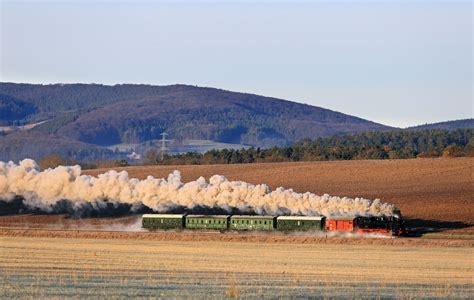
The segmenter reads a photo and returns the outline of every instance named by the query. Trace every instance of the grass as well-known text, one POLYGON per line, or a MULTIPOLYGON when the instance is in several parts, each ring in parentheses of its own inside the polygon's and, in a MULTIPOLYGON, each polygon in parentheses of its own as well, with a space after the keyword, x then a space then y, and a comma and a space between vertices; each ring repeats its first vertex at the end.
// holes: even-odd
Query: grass
POLYGON ((448 247, 420 248, 407 246, 274 244, 247 243, 111 240, 48 238, 9 238, 1 237, 0 242, 0 293, 0 298, 22 297, 33 298, 58 297, 109 297, 116 298, 137 297, 236 298, 277 296, 285 298, 315 296, 324 298, 345 297, 415 298, 419 297, 440 298, 468 298, 474 291, 472 284, 472 248, 452 248, 448 247))

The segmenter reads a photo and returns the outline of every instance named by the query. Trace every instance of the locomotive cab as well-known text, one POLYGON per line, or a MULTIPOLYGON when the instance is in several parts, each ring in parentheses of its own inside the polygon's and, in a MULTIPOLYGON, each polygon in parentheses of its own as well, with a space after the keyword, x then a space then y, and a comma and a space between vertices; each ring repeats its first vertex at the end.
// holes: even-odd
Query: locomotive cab
POLYGON ((379 234, 389 236, 400 236, 405 234, 406 232, 403 219, 401 219, 399 209, 398 214, 391 216, 383 216, 361 217, 363 216, 357 218, 357 233, 361 234, 368 233, 379 234))

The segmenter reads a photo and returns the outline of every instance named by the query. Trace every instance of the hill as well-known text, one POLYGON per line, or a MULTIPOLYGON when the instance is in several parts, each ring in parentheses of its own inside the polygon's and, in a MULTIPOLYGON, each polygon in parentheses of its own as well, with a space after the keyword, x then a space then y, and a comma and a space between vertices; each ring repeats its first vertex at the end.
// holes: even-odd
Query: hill
POLYGON ((435 123, 420 125, 412 127, 406 128, 408 130, 415 130, 436 129, 443 129, 451 131, 458 129, 463 129, 474 128, 474 119, 470 118, 472 119, 465 119, 448 121, 435 123))
MULTIPOLYGON (((218 89, 181 85, 160 86, 127 84, 110 86, 94 84, 64 84, 42 85, 7 83, 0 83, 0 125, 22 125, 47 121, 32 128, 28 137, 31 148, 23 142, 22 147, 23 154, 38 158, 34 147, 36 139, 52 136, 58 141, 63 140, 65 147, 63 152, 74 151, 68 148, 72 141, 79 142, 93 150, 99 147, 108 147, 118 144, 135 144, 158 139, 161 133, 166 131, 174 139, 208 140, 223 143, 250 145, 264 147, 289 145, 304 138, 315 138, 358 133, 368 131, 384 131, 392 128, 356 117, 322 108, 279 99, 250 94, 226 91, 218 89)), ((19 141, 24 133, 11 132, 8 139, 0 137, 0 159, 11 159, 9 155, 4 149, 11 145, 12 140, 19 141)))

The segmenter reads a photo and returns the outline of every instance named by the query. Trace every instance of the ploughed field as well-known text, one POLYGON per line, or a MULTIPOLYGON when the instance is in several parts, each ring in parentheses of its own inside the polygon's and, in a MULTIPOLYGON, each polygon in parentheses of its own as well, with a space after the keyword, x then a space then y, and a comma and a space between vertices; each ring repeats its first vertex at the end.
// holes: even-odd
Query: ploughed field
MULTIPOLYGON (((372 199, 379 198, 385 202, 393 203, 400 208, 404 217, 409 219, 408 226, 421 233, 433 232, 447 234, 463 234, 474 235, 474 158, 465 158, 449 159, 437 158, 435 159, 386 160, 338 161, 328 162, 270 163, 255 164, 182 166, 151 166, 120 168, 116 170, 127 170, 130 176, 143 179, 150 175, 157 177, 165 177, 175 169, 180 170, 185 182, 197 179, 200 175, 208 178, 216 174, 224 175, 231 180, 240 180, 255 184, 266 183, 273 189, 279 187, 292 188, 299 193, 309 191, 319 195, 326 194, 338 196, 361 197, 372 199)), ((107 170, 90 170, 85 173, 96 175, 107 170)))
POLYGON ((470 298, 474 291, 472 283, 472 272, 474 265, 472 258, 472 246, 462 247, 439 246, 429 247, 419 247, 415 245, 356 245, 278 243, 203 241, 100 239, 29 237, 4 237, 0 241, 0 298, 95 297, 126 298, 132 296, 169 298, 280 297, 289 298, 314 296, 324 298, 440 298, 470 298))
MULTIPOLYGON (((392 203, 400 207, 409 228, 414 235, 441 238, 474 238, 474 178, 474 158, 466 158, 448 159, 438 158, 434 159, 342 161, 326 162, 275 163, 229 165, 173 166, 151 166, 119 168, 114 169, 128 171, 130 176, 143 179, 150 175, 157 177, 166 177, 174 170, 180 170, 185 182, 194 180, 203 175, 206 179, 215 174, 225 175, 231 180, 241 180, 256 184, 265 183, 274 189, 280 186, 293 189, 298 192, 309 191, 319 195, 326 193, 337 196, 362 197, 370 199, 380 198, 382 201, 392 203)), ((76 219, 65 216, 51 215, 12 214, 0 211, 0 231, 16 228, 53 229, 107 231, 136 231, 140 229, 138 217, 76 219)), ((87 174, 96 175, 107 171, 106 169, 83 171, 87 174)))

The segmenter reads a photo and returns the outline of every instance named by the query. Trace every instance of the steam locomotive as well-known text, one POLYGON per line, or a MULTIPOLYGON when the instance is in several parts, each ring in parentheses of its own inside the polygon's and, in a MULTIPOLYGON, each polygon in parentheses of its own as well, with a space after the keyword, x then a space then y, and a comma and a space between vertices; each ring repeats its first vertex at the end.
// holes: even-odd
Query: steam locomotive
POLYGON ((366 217, 362 216, 352 217, 337 217, 311 216, 282 216, 260 215, 204 215, 182 214, 145 214, 142 218, 142 227, 150 230, 159 229, 190 229, 227 230, 238 230, 247 231, 251 230, 268 231, 309 231, 332 232, 354 233, 359 235, 368 234, 379 234, 387 236, 401 236, 406 234, 404 222, 398 209, 393 216, 374 216, 366 217))

